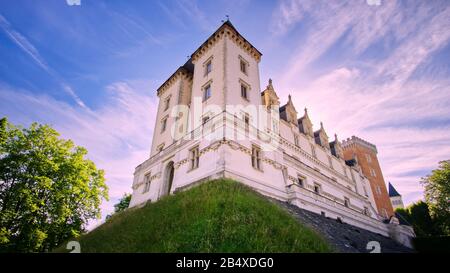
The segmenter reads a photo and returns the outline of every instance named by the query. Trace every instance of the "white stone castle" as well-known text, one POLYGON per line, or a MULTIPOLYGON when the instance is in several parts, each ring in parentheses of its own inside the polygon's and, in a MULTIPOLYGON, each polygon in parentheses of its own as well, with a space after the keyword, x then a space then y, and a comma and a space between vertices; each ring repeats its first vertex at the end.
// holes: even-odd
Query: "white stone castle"
POLYGON ((159 102, 150 157, 136 168, 134 175, 133 192, 130 207, 156 201, 162 197, 212 179, 225 177, 234 179, 251 187, 264 195, 294 204, 299 207, 362 228, 387 236, 391 236, 407 245, 412 234, 410 230, 394 223, 386 224, 377 210, 369 182, 357 164, 346 164, 341 145, 336 135, 330 143, 322 123, 319 130, 314 131, 306 108, 302 117, 297 118, 297 113, 290 96, 287 103, 281 106, 271 80, 262 92, 260 87, 259 64, 262 54, 241 35, 230 22, 226 20, 192 55, 188 62, 176 70, 157 90, 159 102))

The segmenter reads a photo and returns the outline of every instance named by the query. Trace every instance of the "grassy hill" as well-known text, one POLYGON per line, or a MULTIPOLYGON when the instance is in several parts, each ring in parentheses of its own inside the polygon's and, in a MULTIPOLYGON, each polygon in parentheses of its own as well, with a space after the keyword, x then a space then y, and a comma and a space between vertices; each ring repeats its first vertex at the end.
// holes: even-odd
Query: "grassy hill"
MULTIPOLYGON (((259 194, 242 184, 229 180, 222 179, 208 182, 183 192, 168 196, 155 203, 150 203, 141 208, 130 209, 124 212, 116 214, 108 221, 89 233, 77 238, 81 246, 81 252, 328 252, 332 251, 331 247, 315 232, 300 224, 285 211, 259 194)), ((61 247, 57 251, 64 252, 65 248, 61 247)))

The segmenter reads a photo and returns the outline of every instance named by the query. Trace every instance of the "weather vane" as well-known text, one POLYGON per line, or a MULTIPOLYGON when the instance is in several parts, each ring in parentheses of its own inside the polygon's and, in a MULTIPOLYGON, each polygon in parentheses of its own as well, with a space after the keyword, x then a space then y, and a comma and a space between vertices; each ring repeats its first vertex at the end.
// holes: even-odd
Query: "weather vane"
POLYGON ((227 20, 221 20, 222 22, 229 21, 229 15, 225 15, 226 19, 227 20))

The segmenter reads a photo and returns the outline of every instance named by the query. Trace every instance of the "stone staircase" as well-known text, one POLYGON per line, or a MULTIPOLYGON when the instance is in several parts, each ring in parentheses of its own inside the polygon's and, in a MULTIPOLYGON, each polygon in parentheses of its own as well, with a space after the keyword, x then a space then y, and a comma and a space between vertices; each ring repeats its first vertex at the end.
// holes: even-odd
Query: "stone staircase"
POLYGON ((369 243, 377 245, 379 243, 381 253, 410 253, 415 251, 400 244, 388 237, 375 233, 344 223, 338 221, 297 207, 291 204, 277 200, 271 200, 285 209, 303 224, 313 229, 324 237, 338 252, 351 253, 369 253, 373 251, 373 248, 368 247, 368 243, 373 241, 376 243, 369 243))

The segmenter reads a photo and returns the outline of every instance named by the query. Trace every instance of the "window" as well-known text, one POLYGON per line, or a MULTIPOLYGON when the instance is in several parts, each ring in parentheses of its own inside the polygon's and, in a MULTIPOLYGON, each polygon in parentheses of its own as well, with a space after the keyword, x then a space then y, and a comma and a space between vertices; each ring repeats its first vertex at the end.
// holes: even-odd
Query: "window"
POLYGON ((261 170, 261 152, 260 148, 256 146, 252 146, 252 155, 251 153, 252 161, 252 167, 257 169, 260 170, 261 170))
POLYGON ((299 142, 298 135, 294 134, 294 142, 295 146, 299 146, 299 142))
POLYGON ((313 144, 310 144, 312 156, 315 157, 316 157, 316 153, 315 148, 313 144))
POLYGON ((211 86, 209 83, 208 85, 204 87, 203 92, 203 102, 207 100, 211 97, 211 86))
POLYGON ((320 194, 321 192, 321 186, 319 184, 315 183, 314 186, 314 191, 316 194, 320 194))
POLYGON ((333 168, 332 160, 331 156, 328 156, 329 165, 332 170, 333 168))
POLYGON ((244 116, 245 130, 247 132, 249 131, 250 123, 250 118, 248 113, 247 112, 244 116))
POLYGON ((198 168, 199 164, 199 147, 197 146, 190 150, 190 164, 191 162, 190 168, 191 170, 197 168, 198 168))
POLYGON ((370 168, 370 173, 372 177, 376 177, 376 173, 374 169, 370 168))
POLYGON ((244 72, 242 73, 247 74, 247 65, 248 65, 246 61, 245 63, 245 61, 241 59, 240 62, 240 68, 241 72, 244 72))
POLYGON ((378 195, 381 195, 381 187, 380 186, 376 186, 376 191, 378 195))
POLYGON ((247 92, 248 90, 247 86, 246 86, 243 84, 241 84, 241 95, 243 98, 248 100, 247 92))
POLYGON ((350 205, 350 199, 346 197, 344 197, 344 205, 345 207, 349 207, 350 205))
POLYGON ((204 75, 207 76, 212 70, 212 60, 209 60, 205 65, 205 71, 204 75))
POLYGON ((145 174, 144 179, 144 186, 143 193, 145 193, 149 191, 150 187, 150 178, 151 174, 149 173, 147 174, 145 174))
POLYGON ((369 163, 373 162, 372 161, 370 154, 365 154, 367 162, 369 163))
POLYGON ((278 133, 278 121, 275 119, 273 119, 272 122, 272 126, 273 132, 278 133))
POLYGON ((369 196, 367 190, 365 186, 363 186, 363 190, 366 197, 368 197, 369 196))
POLYGON ((166 117, 162 119, 161 124, 161 133, 165 131, 167 126, 167 117, 166 117))
POLYGON ((169 97, 165 99, 164 111, 165 111, 169 108, 170 104, 170 95, 169 97))
POLYGON ((306 178, 300 175, 299 174, 297 179, 299 186, 304 187, 305 179, 306 178))

